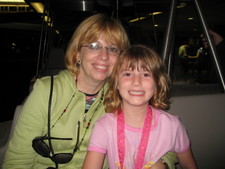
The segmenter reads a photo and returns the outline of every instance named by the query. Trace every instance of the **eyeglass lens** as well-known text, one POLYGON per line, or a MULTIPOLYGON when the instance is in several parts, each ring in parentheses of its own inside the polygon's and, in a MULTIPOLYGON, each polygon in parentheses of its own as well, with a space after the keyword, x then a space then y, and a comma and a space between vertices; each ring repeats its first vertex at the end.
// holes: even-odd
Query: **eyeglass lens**
POLYGON ((103 49, 104 48, 105 48, 108 53, 112 54, 116 55, 114 54, 118 54, 120 53, 120 49, 119 51, 118 47, 114 46, 111 46, 103 47, 99 42, 93 42, 95 43, 86 44, 88 45, 83 45, 83 47, 86 47, 90 50, 97 52, 101 52, 103 49))

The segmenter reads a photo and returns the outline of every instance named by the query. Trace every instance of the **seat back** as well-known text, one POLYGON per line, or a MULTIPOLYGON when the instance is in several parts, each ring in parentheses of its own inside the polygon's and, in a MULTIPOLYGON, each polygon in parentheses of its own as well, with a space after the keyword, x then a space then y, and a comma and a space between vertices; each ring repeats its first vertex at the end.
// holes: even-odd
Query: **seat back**
POLYGON ((0 169, 1 167, 2 166, 5 155, 8 145, 9 142, 11 138, 15 128, 17 121, 23 105, 18 105, 15 110, 13 118, 11 125, 10 133, 6 135, 9 137, 5 139, 8 141, 0 148, 0 169))
POLYGON ((223 157, 225 157, 225 94, 210 94, 208 95, 184 96, 177 97, 173 97, 171 100, 172 103, 169 111, 171 114, 175 114, 179 116, 181 121, 185 126, 191 140, 191 144, 194 155, 200 169, 224 169, 225 165, 223 157))

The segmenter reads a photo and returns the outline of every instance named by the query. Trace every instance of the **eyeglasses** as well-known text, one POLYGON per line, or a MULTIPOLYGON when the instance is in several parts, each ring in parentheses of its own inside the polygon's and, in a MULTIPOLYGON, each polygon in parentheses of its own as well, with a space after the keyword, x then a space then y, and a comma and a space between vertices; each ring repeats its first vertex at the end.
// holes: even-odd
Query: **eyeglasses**
POLYGON ((76 152, 79 148, 78 146, 80 130, 80 123, 78 120, 78 125, 77 138, 75 147, 73 151, 73 153, 60 153, 54 154, 54 152, 51 146, 51 140, 74 140, 71 138, 62 138, 52 137, 42 136, 34 138, 32 142, 32 146, 35 151, 40 155, 43 157, 49 158, 54 162, 57 164, 64 164, 70 162, 76 152), (45 140, 49 140, 49 146, 43 141, 45 140))
POLYGON ((82 45, 82 47, 86 47, 91 51, 94 53, 98 53, 102 52, 103 48, 105 48, 108 53, 108 54, 113 55, 119 55, 120 51, 118 47, 114 46, 110 46, 104 47, 98 42, 95 42, 93 43, 82 45))

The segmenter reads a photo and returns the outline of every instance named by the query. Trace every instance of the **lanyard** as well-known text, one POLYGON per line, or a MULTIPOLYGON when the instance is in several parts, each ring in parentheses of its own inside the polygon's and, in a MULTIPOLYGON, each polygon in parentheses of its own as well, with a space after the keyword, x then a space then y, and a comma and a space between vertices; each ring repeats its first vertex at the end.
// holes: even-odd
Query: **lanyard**
MULTIPOLYGON (((144 123, 144 128, 143 126, 142 132, 141 141, 138 147, 138 153, 136 158, 134 162, 135 168, 136 169, 141 169, 143 165, 148 142, 149 138, 150 131, 151 127, 152 115, 152 111, 150 107, 150 105, 147 111, 144 123)), ((124 113, 121 111, 119 111, 117 117, 117 141, 119 160, 121 169, 125 168, 123 167, 125 155, 125 132, 124 125, 125 127, 124 113)))

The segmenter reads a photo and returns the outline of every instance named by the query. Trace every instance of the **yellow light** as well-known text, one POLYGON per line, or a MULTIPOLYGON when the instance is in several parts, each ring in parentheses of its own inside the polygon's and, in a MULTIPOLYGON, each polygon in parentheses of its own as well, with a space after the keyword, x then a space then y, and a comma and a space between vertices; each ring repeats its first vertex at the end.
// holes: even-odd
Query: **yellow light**
POLYGON ((188 20, 195 20, 193 19, 195 18, 192 17, 188 18, 188 20))
POLYGON ((31 2, 32 7, 37 11, 35 12, 42 13, 44 12, 44 5, 42 3, 36 2, 31 2))
POLYGON ((140 18, 136 18, 129 21, 130 23, 133 22, 139 21, 145 19, 147 17, 138 17, 140 18))
POLYGON ((180 2, 182 3, 178 3, 180 4, 176 7, 179 8, 183 8, 187 5, 186 4, 185 2, 180 2))
POLYGON ((25 3, 25 1, 23 0, 0 0, 0 2, 9 3, 25 3))
POLYGON ((164 13, 162 12, 152 12, 154 13, 149 13, 149 15, 158 15, 164 13))
POLYGON ((56 33, 59 34, 60 34, 59 30, 55 30, 56 33))
POLYGON ((156 24, 155 23, 154 27, 158 27, 160 25, 156 24))
POLYGON ((9 7, 19 7, 17 6, 22 7, 29 7, 29 5, 23 4, 6 4, 8 5, 4 4, 0 4, 0 6, 9 7))

